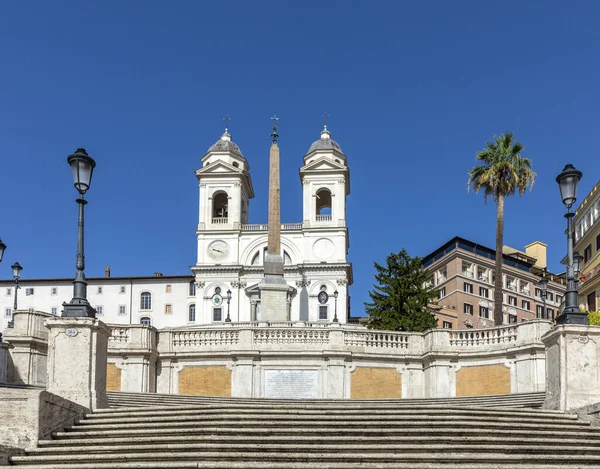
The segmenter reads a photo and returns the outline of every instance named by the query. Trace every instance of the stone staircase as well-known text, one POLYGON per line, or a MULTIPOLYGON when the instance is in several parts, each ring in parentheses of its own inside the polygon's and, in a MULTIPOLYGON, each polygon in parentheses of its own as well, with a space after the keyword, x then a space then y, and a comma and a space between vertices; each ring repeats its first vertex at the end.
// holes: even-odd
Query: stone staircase
POLYGON ((53 435, 53 440, 40 441, 39 447, 23 456, 12 456, 11 464, 31 469, 124 468, 281 469, 451 469, 489 469, 508 468, 531 469, 600 468, 600 429, 572 415, 527 407, 541 405, 540 394, 428 400, 284 400, 213 398, 122 393, 110 393, 111 408, 89 414, 75 425, 53 435))

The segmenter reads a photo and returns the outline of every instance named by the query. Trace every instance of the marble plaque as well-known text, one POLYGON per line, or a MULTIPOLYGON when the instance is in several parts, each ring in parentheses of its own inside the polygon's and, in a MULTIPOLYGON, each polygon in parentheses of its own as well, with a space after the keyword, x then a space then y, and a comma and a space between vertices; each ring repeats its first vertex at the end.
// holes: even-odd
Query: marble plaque
POLYGON ((304 398, 318 398, 318 370, 265 370, 264 375, 265 379, 264 394, 265 398, 295 399, 304 398))

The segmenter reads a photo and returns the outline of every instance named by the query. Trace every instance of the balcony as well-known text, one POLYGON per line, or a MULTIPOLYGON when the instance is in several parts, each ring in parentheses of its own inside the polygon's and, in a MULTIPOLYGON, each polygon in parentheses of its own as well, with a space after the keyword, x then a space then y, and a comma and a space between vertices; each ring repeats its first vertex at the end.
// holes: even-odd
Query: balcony
POLYGON ((228 218, 226 217, 213 217, 211 223, 214 224, 227 224, 228 222, 228 218))
MULTIPOLYGON (((268 231, 268 224, 244 224, 240 227, 242 231, 268 231)), ((287 224, 281 224, 281 231, 285 231, 302 230, 302 223, 289 223, 287 224)))
POLYGON ((316 221, 319 222, 323 222, 332 221, 332 215, 330 214, 317 214, 316 217, 316 221))
POLYGON ((471 271, 467 270, 463 270, 462 273, 463 276, 470 278, 474 278, 474 273, 471 271))

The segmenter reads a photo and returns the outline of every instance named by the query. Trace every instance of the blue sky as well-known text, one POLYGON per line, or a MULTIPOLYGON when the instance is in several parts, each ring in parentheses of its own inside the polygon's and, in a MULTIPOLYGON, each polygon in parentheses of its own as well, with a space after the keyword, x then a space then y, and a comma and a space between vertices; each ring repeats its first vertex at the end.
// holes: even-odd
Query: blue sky
POLYGON ((10 265, 17 260, 24 266, 23 278, 70 277, 75 273, 76 197, 66 156, 83 145, 97 162, 86 214, 86 276, 101 276, 107 264, 115 275, 187 274, 196 257, 195 231, 198 213, 197 182, 193 174, 206 150, 222 134, 224 114, 232 116, 230 131, 251 164, 256 197, 250 204, 250 222, 266 222, 269 135, 272 115, 278 114, 282 165, 282 222, 301 221, 301 187, 298 175, 304 153, 319 135, 323 111, 330 114, 329 129, 347 155, 351 173, 351 193, 347 200, 350 237, 349 259, 353 264, 352 315, 361 315, 373 282, 373 261, 384 262, 388 254, 405 248, 413 255, 424 256, 455 235, 494 247, 496 206, 467 191, 467 171, 475 164, 474 155, 494 135, 511 129, 524 145, 538 175, 533 192, 506 201, 505 243, 520 249, 536 239, 548 243, 549 267, 557 272, 566 249, 564 210, 554 178, 569 161, 584 173, 580 186, 580 201, 600 178, 597 138, 600 119, 600 30, 597 25, 599 2, 358 1, 249 2, 223 1, 88 1, 27 1, 3 3, 0 21, 0 197, 3 204, 0 237, 9 246, 0 267, 0 278, 10 278, 10 265))

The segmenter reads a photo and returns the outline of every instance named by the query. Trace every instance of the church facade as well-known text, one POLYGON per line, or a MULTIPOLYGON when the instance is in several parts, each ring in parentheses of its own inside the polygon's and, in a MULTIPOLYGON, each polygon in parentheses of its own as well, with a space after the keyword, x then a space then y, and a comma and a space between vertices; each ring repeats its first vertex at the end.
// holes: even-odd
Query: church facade
MULTIPOLYGON (((227 130, 201 159, 201 166, 196 172, 199 185, 199 220, 197 232, 197 260, 189 276, 167 276, 111 277, 109 270, 104 277, 88 279, 88 300, 98 311, 98 317, 108 324, 148 324, 160 328, 228 322, 261 321, 259 284, 264 274, 263 264, 267 245, 267 224, 249 224, 250 202, 254 195, 249 163, 227 130)), ((349 241, 346 220, 346 198, 350 191, 349 171, 345 154, 324 127, 319 139, 312 144, 303 158, 300 176, 303 192, 303 218, 296 223, 281 224, 281 255, 284 261, 284 279, 290 288, 285 315, 288 321, 347 322, 350 313, 348 288, 352 283, 352 266, 347 260, 349 241)), ((22 277, 20 283, 18 309, 32 309, 60 315, 63 303, 72 297, 72 279, 29 279, 22 277)), ((13 280, 2 280, 0 284, 0 332, 6 328, 11 319, 15 286, 13 280)))

